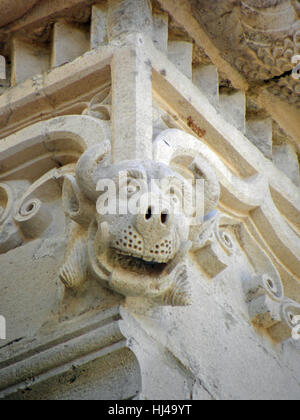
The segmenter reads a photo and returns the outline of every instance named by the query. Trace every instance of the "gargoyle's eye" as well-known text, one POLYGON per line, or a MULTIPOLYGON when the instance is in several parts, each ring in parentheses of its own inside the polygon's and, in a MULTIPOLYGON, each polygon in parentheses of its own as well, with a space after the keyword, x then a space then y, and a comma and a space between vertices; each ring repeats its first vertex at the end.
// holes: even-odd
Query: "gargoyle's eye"
POLYGON ((174 187, 170 187, 169 192, 170 197, 173 204, 177 205, 179 204, 182 197, 181 193, 178 189, 174 187))
POLYGON ((136 182, 132 181, 129 181, 127 185, 127 191, 128 195, 132 195, 137 193, 141 190, 141 186, 136 182))

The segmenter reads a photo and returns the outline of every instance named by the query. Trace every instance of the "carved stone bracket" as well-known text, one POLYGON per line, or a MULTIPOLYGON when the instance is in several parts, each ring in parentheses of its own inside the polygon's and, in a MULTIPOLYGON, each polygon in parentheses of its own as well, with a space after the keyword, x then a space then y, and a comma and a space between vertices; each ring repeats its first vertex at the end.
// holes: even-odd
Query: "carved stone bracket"
POLYGON ((84 150, 98 141, 99 136, 109 132, 108 124, 87 116, 71 116, 58 118, 36 124, 21 131, 3 140, 0 146, 0 163, 1 167, 0 182, 0 253, 4 253, 19 246, 25 241, 39 238, 52 222, 52 217, 48 204, 60 198, 62 182, 65 174, 73 171, 74 167, 72 163, 76 161, 84 150), (19 181, 21 177, 25 181, 19 181))
POLYGON ((291 334, 298 322, 294 318, 300 314, 300 305, 296 302, 284 296, 283 287, 279 277, 275 278, 265 274, 255 276, 249 280, 247 296, 249 300, 249 312, 250 318, 254 325, 265 329, 274 341, 278 342, 282 342, 291 337, 291 334))
MULTIPOLYGON (((195 150, 190 156, 175 150, 173 157, 177 159, 177 163, 170 160, 167 164, 156 159, 147 161, 136 160, 112 164, 110 139, 103 139, 102 143, 87 150, 81 157, 76 165, 75 176, 66 176, 63 191, 63 200, 65 212, 71 221, 69 241, 70 246, 66 256, 66 261, 60 273, 60 278, 68 288, 77 291, 84 288, 89 275, 93 276, 105 286, 125 296, 141 296, 163 305, 186 305, 190 303, 190 290, 185 259, 190 248, 198 243, 200 235, 207 235, 213 228, 212 220, 216 217, 216 212, 220 191, 218 180, 212 169, 204 157, 195 150), (194 183, 198 179, 203 180, 204 188, 203 204, 205 215, 204 219, 193 224, 194 214, 188 213, 193 203, 190 201, 187 208, 178 211, 183 188, 190 178, 194 183), (102 212, 105 201, 115 195, 117 205, 139 192, 139 214, 115 212, 102 212), (108 180, 116 181, 116 186, 106 196, 99 185, 108 180), (152 202, 159 203, 159 212, 152 206, 152 202), (165 180, 169 181, 163 186, 165 180), (152 188, 148 188, 152 182, 152 188)), ((156 140, 157 145, 164 136, 163 132, 156 140)))
MULTIPOLYGON (((222 204, 241 212, 252 212, 252 220, 247 229, 255 236, 264 218, 272 212, 272 217, 278 218, 278 223, 274 226, 278 234, 287 227, 273 202, 267 180, 260 174, 244 180, 232 174, 224 164, 206 145, 187 133, 176 129, 165 130, 158 135, 153 144, 153 160, 135 160, 112 164, 110 121, 110 88, 89 102, 84 116, 62 117, 34 125, 2 141, 1 163, 2 167, 1 201, 3 209, 1 220, 1 250, 4 252, 42 235, 52 223, 52 216, 48 206, 51 200, 59 198, 62 186, 63 205, 68 222, 68 244, 65 263, 58 274, 65 286, 74 292, 85 291, 89 277, 97 279, 104 286, 125 296, 142 296, 164 305, 188 305, 191 299, 186 260, 188 253, 192 253, 207 278, 214 278, 229 266, 231 256, 235 251, 235 242, 223 228, 216 210, 221 196, 222 204), (103 213, 101 208, 110 192, 101 189, 98 184, 105 180, 118 181, 115 185, 116 200, 122 201, 123 193, 130 195, 140 188, 139 180, 147 187, 154 179, 156 183, 155 192, 150 191, 142 204, 143 212, 139 215, 103 213), (185 213, 186 209, 178 215, 175 211, 178 185, 192 184, 194 189, 198 179, 203 181, 203 201, 195 204, 203 209, 203 218, 195 221, 194 215, 185 213), (149 202, 154 198, 164 206, 158 214, 154 213, 149 202), (29 167, 32 177, 21 184, 17 180, 29 167), (157 182, 165 179, 173 180, 165 191, 157 182), (30 155, 23 155, 20 150, 30 150, 30 155), (172 199, 165 202, 166 196, 172 199), (46 184, 48 193, 44 194, 46 184)), ((248 238, 241 244, 247 255, 251 255, 248 238)), ((255 267, 255 272, 262 275, 266 272, 264 266, 255 267)))

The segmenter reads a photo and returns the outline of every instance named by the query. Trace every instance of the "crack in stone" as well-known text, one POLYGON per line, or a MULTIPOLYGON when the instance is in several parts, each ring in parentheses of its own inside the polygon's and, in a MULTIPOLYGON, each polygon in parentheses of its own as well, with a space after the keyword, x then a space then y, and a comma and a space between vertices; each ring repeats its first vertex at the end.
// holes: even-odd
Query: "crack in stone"
POLYGON ((23 340, 25 337, 21 337, 21 338, 16 339, 8 343, 3 346, 0 347, 0 351, 1 350, 10 346, 13 344, 17 343, 23 340))
POLYGON ((281 79, 286 77, 292 75, 293 70, 289 70, 291 71, 287 71, 278 76, 274 76, 273 78, 265 80, 265 82, 269 82, 268 83, 273 81, 277 82, 275 81, 281 80, 281 79))

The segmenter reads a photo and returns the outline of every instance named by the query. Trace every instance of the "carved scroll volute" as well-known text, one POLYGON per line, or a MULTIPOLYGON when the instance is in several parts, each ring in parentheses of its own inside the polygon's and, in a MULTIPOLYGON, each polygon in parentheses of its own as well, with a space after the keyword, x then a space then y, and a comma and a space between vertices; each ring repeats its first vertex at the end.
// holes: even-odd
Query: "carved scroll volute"
POLYGON ((291 338, 295 338, 294 335, 300 329, 296 327, 300 325, 300 305, 296 302, 288 298, 284 298, 280 305, 279 309, 277 309, 277 313, 279 312, 278 318, 278 322, 273 325, 268 329, 268 333, 274 341, 280 343, 291 338))
POLYGON ((31 184, 26 181, 8 181, 5 183, 0 183, 0 253, 4 253, 21 245, 26 241, 36 239, 42 235, 52 222, 52 216, 47 206, 42 200, 35 196, 35 183, 31 184))
POLYGON ((24 237, 28 239, 33 239, 37 238, 47 229, 50 224, 52 220, 52 216, 47 207, 40 199, 34 198, 36 199, 31 199, 26 202, 19 207, 15 216, 14 215, 14 219, 16 223, 19 227, 24 237))
POLYGON ((0 254, 6 252, 19 246, 23 243, 23 237, 17 226, 14 221, 14 217, 16 210, 18 197, 29 187, 29 183, 25 181, 9 181, 5 183, 0 183, 0 254))
POLYGON ((280 279, 279 275, 270 275, 265 273, 261 275, 255 275, 249 279, 244 283, 244 287, 249 308, 249 313, 251 321, 256 325, 263 328, 268 329, 278 323, 281 319, 280 314, 280 310, 284 297, 284 292, 282 283, 280 279))
POLYGON ((95 144, 102 139, 110 136, 110 124, 106 121, 101 121, 89 116, 70 115, 43 121, 25 128, 3 140, 0 146, 1 185, 0 190, 0 253, 6 252, 19 246, 28 241, 39 238, 45 233, 52 222, 53 212, 51 208, 51 203, 59 199, 61 195, 61 177, 75 169, 73 164, 88 147, 95 144), (31 182, 17 180, 26 178, 31 173, 31 182))
POLYGON ((13 205, 13 200, 11 188, 7 185, 1 183, 0 186, 0 224, 3 224, 9 215, 11 211, 11 209, 13 205))
POLYGON ((269 273, 257 274, 245 280, 243 284, 246 301, 248 304, 250 320, 256 326, 260 328, 264 328, 268 335, 275 341, 280 343, 292 337, 293 330, 300 322, 300 305, 296 302, 285 297, 284 287, 278 272, 270 261, 269 266, 269 273))

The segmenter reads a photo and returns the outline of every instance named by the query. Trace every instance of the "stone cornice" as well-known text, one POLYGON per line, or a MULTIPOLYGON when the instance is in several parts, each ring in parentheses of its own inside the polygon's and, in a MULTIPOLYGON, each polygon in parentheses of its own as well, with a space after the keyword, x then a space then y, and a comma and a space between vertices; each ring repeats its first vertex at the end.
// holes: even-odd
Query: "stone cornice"
POLYGON ((21 1, 9 0, 3 0, 1 4, 2 11, 0 19, 0 27, 2 27, 22 17, 37 4, 39 0, 25 0, 21 1))
MULTIPOLYGON (((265 215, 268 219, 271 208, 265 198, 265 186, 262 190, 261 185, 270 185, 276 196, 276 205, 283 211, 285 216, 297 230, 299 223, 298 217, 300 205, 299 189, 269 161, 262 154, 237 128, 227 122, 215 109, 201 92, 160 52, 154 48, 151 41, 141 35, 135 35, 133 45, 139 45, 142 38, 153 68, 153 90, 159 92, 161 98, 168 102, 177 113, 179 118, 189 131, 195 133, 189 128, 188 121, 191 117, 196 125, 205 131, 204 139, 207 145, 216 152, 222 149, 222 160, 227 166, 226 170, 221 169, 223 164, 216 164, 216 169, 222 172, 221 182, 224 189, 220 202, 227 208, 231 207, 234 214, 244 217, 250 213, 254 219, 262 226, 267 226, 257 211, 257 207, 265 208, 265 215), (250 191, 246 196, 243 191, 250 191), (261 198, 257 195, 260 190, 261 198), (264 174, 263 178, 257 174, 264 174), (224 174, 229 170, 228 175, 224 174)), ((99 75, 103 75, 105 79, 109 74, 109 66, 116 48, 102 47, 97 50, 88 53, 83 57, 65 66, 51 71, 45 78, 45 82, 38 88, 30 81, 24 83, 31 86, 29 92, 18 86, 13 89, 16 93, 13 103, 5 106, 2 110, 9 109, 10 115, 15 116, 14 108, 18 109, 21 103, 26 113, 30 98, 31 116, 34 105, 41 111, 41 97, 48 106, 49 102, 67 99, 61 94, 68 92, 80 74, 82 80, 90 79, 99 81, 99 75), (24 98, 16 99, 18 90, 24 98)), ((292 268, 295 258, 294 253, 298 254, 297 248, 298 237, 291 229, 288 237, 284 232, 288 227, 282 221, 278 211, 272 203, 273 214, 278 214, 278 221, 274 223, 277 240, 286 243, 282 249, 290 250, 290 258, 285 259, 284 254, 279 258, 287 264, 289 260, 292 264, 289 268, 295 275, 299 272, 297 268, 292 268)), ((8 100, 11 92, 7 91, 1 99, 4 103, 8 100)), ((5 140, 2 147, 3 153, 10 141, 14 141, 14 135, 11 140, 5 140)), ((84 89, 84 84, 76 82, 76 87, 80 93, 80 85, 84 89)), ((264 236, 267 241, 272 237, 267 233, 264 236)), ((211 153, 211 159, 216 162, 216 157, 211 153)), ((272 248, 272 244, 268 242, 268 246, 272 248)), ((271 194, 269 196, 272 204, 271 194)))
MULTIPOLYGON (((138 367, 133 354, 126 347, 126 340, 122 334, 119 327, 120 316, 118 307, 113 307, 93 316, 83 316, 75 321, 66 322, 59 325, 58 329, 53 325, 53 331, 49 331, 34 340, 25 340, 10 346, 11 357, 7 356, 6 348, 0 348, 0 367, 1 371, 0 388, 0 399, 5 399, 20 392, 31 394, 36 388, 43 386, 43 383, 59 381, 62 383, 77 377, 82 369, 88 370, 90 366, 103 360, 111 355, 116 354, 120 364, 131 370, 133 382, 128 389, 121 390, 119 398, 132 398, 140 387, 138 367)), ((103 381, 102 388, 109 387, 109 382, 103 381)), ((114 369, 118 370, 119 366, 115 365, 114 369)), ((102 389, 103 396, 105 391, 102 389)))
POLYGON ((67 0, 63 1, 57 0, 35 0, 35 7, 28 13, 22 17, 29 9, 26 3, 33 4, 33 0, 29 2, 25 0, 26 6, 23 8, 19 15, 16 7, 13 16, 18 17, 9 22, 9 24, 2 28, 0 28, 0 41, 6 40, 10 35, 17 33, 26 34, 26 31, 34 31, 34 29, 42 27, 58 18, 69 17, 73 10, 101 2, 103 0, 67 0))

